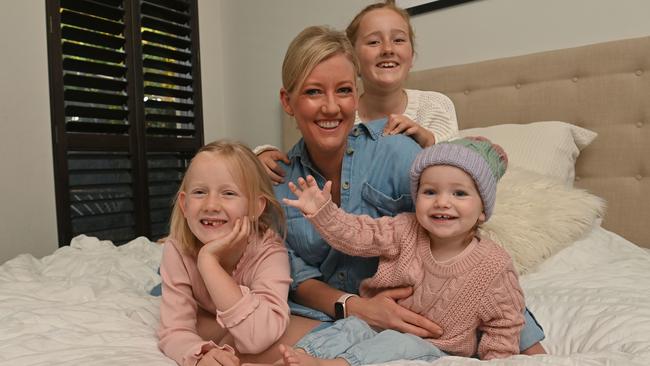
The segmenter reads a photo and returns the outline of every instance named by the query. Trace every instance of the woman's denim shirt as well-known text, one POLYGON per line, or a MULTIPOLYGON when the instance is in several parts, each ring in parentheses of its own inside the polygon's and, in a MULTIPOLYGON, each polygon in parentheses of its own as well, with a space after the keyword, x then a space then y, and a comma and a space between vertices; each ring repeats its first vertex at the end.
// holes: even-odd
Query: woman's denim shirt
MULTIPOLYGON (((409 171, 413 160, 421 148, 414 140, 403 135, 383 136, 383 129, 387 119, 383 119, 365 124, 355 125, 348 137, 346 153, 343 158, 341 176, 341 200, 340 207, 347 212, 355 214, 365 214, 375 218, 383 216, 394 216, 398 213, 415 210, 410 193, 409 171)), ((349 293, 358 293, 360 283, 363 279, 371 277, 377 270, 378 258, 363 258, 349 256, 331 248, 298 209, 283 205, 288 220, 287 227, 287 243, 291 263, 292 291, 305 280, 314 278, 324 281, 333 287, 349 293)), ((285 183, 275 187, 275 195, 280 200, 286 197, 295 198, 287 186, 288 182, 296 182, 299 177, 314 176, 321 188, 326 180, 312 163, 302 138, 288 153, 290 165, 281 164, 286 174, 284 178, 285 183)), ((292 313, 326 321, 331 319, 322 312, 290 302, 292 313)))
MULTIPOLYGON (((357 214, 366 214, 372 217, 394 216, 400 212, 414 212, 414 206, 410 193, 410 167, 416 155, 421 149, 415 141, 403 135, 383 136, 382 132, 387 119, 383 119, 365 124, 356 124, 348 137, 347 150, 342 162, 341 187, 341 207, 347 212, 357 214)), ((288 220, 287 239, 291 267, 292 291, 305 280, 313 278, 320 279, 333 287, 349 293, 357 293, 361 281, 374 275, 378 264, 378 258, 364 258, 349 256, 331 248, 299 210, 283 205, 288 220)), ((281 164, 286 173, 284 184, 275 187, 275 195, 280 200, 286 197, 295 198, 286 184, 290 181, 295 183, 299 177, 314 176, 320 188, 324 185, 325 179, 312 164, 303 141, 301 139, 288 153, 290 165, 281 164)), ((520 349, 524 350, 545 338, 543 329, 526 308, 525 314, 526 322, 520 337, 520 349)), ((291 313, 323 321, 332 321, 329 316, 319 311, 289 301, 291 313)))

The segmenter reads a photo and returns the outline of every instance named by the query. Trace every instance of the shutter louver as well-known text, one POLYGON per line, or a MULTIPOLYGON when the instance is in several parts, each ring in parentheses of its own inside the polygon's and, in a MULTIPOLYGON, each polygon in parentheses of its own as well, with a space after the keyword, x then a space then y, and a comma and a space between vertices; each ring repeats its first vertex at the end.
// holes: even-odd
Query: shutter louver
POLYGON ((144 0, 141 7, 142 15, 142 27, 144 79, 145 109, 146 132, 148 136, 160 136, 180 138, 187 137, 195 137, 194 91, 193 87, 192 42, 191 38, 190 11, 189 5, 183 2, 170 0, 144 0))
POLYGON ((131 167, 131 161, 128 153, 69 151, 68 155, 71 219, 73 236, 83 234, 111 240, 117 243, 122 243, 135 238, 134 212, 131 167))
POLYGON ((148 153, 148 160, 149 201, 150 209, 150 218, 152 237, 157 238, 164 236, 168 231, 170 210, 184 173, 192 157, 189 153, 162 152, 160 153, 148 153))
POLYGON ((124 9, 120 1, 61 0, 61 28, 63 67, 65 128, 69 132, 115 134, 127 134, 129 130, 127 99, 127 74, 124 32, 125 26, 123 21, 124 9))
POLYGON ((194 47, 191 8, 188 2, 172 0, 142 0, 141 4, 144 113, 147 141, 150 148, 147 154, 147 163, 151 237, 158 238, 166 235, 169 229, 169 219, 173 202, 184 172, 191 158, 202 143, 201 123, 195 101, 200 99, 200 94, 196 92, 194 85, 198 74, 198 69, 192 51, 194 47), (175 152, 168 150, 167 145, 174 143, 178 147, 175 152))

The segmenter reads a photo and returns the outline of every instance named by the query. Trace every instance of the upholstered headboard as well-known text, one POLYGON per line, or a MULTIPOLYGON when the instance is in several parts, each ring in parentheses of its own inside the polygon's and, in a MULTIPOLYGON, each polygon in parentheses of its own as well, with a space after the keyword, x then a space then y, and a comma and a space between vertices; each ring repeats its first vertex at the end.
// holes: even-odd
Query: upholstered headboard
MULTIPOLYGON (((603 226, 637 244, 650 248, 650 37, 643 37, 474 63, 412 72, 408 82, 410 88, 439 91, 449 96, 454 102, 461 130, 506 123, 526 123, 538 121, 565 121, 594 131, 599 134, 595 141, 582 152, 577 163, 575 185, 607 199, 608 207, 603 226)), ((285 148, 292 145, 298 136, 294 123, 287 119, 283 121, 283 144, 285 148)))
POLYGON ((577 161, 575 185, 607 199, 608 207, 603 226, 633 242, 650 248, 650 36, 520 56, 414 72, 410 76, 408 86, 412 88, 439 91, 449 96, 454 102, 461 129, 508 123, 523 123, 552 120, 568 122, 594 131, 599 134, 595 141, 583 151, 577 161))

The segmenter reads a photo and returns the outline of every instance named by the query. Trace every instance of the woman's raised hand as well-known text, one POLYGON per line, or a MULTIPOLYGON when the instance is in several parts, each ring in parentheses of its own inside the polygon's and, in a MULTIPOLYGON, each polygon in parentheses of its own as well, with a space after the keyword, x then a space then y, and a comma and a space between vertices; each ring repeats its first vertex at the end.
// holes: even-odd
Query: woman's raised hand
POLYGON ((257 156, 262 163, 267 173, 271 179, 274 184, 280 184, 284 182, 284 178, 285 174, 284 170, 280 167, 277 161, 282 161, 287 164, 291 163, 290 162, 287 155, 283 152, 278 150, 268 150, 261 153, 257 156))
POLYGON ((390 114, 388 120, 383 131, 384 135, 393 135, 402 133, 413 138, 420 146, 424 148, 435 144, 435 137, 433 133, 425 128, 421 125, 415 122, 405 115, 397 114, 390 114))
POLYGON ((309 175, 305 181, 302 177, 298 179, 298 187, 291 181, 288 185, 291 191, 298 199, 292 200, 284 197, 283 202, 288 205, 299 209, 306 215, 310 215, 315 213, 331 199, 331 181, 326 182, 322 190, 320 190, 313 176, 309 175))
POLYGON ((413 291, 411 287, 404 287, 388 289, 383 291, 370 298, 361 298, 357 297, 351 298, 346 303, 349 313, 365 321, 372 327, 382 329, 391 329, 405 333, 409 333, 424 338, 437 338, 441 336, 443 332, 442 328, 429 319, 404 307, 397 303, 397 300, 411 296, 413 291))

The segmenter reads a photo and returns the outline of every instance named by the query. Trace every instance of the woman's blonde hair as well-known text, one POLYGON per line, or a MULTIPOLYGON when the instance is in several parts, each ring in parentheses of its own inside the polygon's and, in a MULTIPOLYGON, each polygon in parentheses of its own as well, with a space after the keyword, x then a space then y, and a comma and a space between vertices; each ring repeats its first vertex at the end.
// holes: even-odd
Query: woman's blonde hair
POLYGON ((300 87, 314 68, 323 61, 337 54, 343 54, 353 63, 355 74, 358 74, 359 68, 358 62, 352 46, 346 35, 342 32, 333 29, 326 26, 311 26, 306 28, 295 37, 286 51, 282 67, 282 78, 283 88, 289 93, 300 87))
MULTIPOLYGON (((204 153, 214 154, 225 161, 238 186, 248 198, 248 214, 257 212, 258 197, 263 197, 267 203, 261 215, 252 217, 253 229, 256 236, 268 229, 273 229, 283 237, 286 232, 286 223, 284 211, 274 194, 271 181, 261 163, 252 151, 243 143, 227 140, 218 140, 201 147, 196 155, 204 153)), ((186 253, 196 255, 203 244, 196 237, 190 229, 181 209, 178 197, 180 193, 185 191, 187 182, 184 175, 174 201, 170 222, 170 237, 175 238, 186 253)), ((187 169, 188 171, 194 159, 193 158, 187 169)))
POLYGON ((354 46, 359 36, 358 32, 360 24, 364 16, 371 11, 379 9, 388 9, 394 11, 403 18, 407 25, 409 39, 414 54, 415 52, 415 34, 411 23, 409 14, 403 9, 397 6, 394 0, 388 0, 386 1, 369 5, 364 8, 355 16, 346 29, 346 34, 352 45, 354 46))

